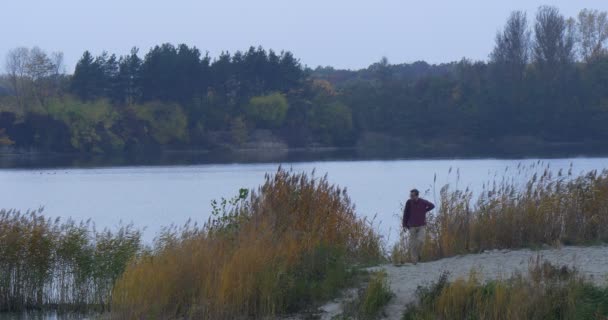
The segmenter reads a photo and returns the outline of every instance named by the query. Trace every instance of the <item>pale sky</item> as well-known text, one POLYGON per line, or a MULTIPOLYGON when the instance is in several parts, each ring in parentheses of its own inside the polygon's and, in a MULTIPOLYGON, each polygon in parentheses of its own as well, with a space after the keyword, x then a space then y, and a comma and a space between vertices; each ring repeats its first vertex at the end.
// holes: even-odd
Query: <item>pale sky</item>
POLYGON ((222 50, 234 51, 247 49, 251 44, 279 50, 290 50, 306 65, 313 67, 320 65, 354 69, 365 67, 385 56, 393 63, 399 63, 423 60, 433 63, 447 62, 466 57, 476 60, 485 60, 492 49, 495 35, 512 10, 526 10, 532 20, 537 7, 544 4, 557 6, 565 16, 575 16, 583 7, 608 11, 608 0, 516 0, 504 1, 482 0, 366 0, 176 0, 168 1, 146 0, 2 0, 0 7, 0 69, 4 69, 5 54, 9 49, 20 46, 38 46, 48 51, 64 51, 68 73, 72 73, 75 63, 85 50, 98 54, 105 50, 111 53, 127 54, 132 46, 138 46, 142 54, 154 45, 166 42, 194 45, 216 57, 222 50))

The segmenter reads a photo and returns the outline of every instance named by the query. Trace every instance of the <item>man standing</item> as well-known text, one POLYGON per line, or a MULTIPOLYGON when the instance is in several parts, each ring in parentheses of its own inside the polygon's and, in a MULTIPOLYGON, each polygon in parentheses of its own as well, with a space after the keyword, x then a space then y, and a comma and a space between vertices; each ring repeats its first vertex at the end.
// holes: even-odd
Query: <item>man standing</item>
POLYGON ((414 264, 421 260, 421 251, 424 243, 425 237, 426 213, 434 209, 434 204, 426 200, 419 197, 419 191, 413 188, 410 192, 410 198, 406 203, 403 216, 403 228, 409 230, 410 234, 409 240, 410 250, 414 264))

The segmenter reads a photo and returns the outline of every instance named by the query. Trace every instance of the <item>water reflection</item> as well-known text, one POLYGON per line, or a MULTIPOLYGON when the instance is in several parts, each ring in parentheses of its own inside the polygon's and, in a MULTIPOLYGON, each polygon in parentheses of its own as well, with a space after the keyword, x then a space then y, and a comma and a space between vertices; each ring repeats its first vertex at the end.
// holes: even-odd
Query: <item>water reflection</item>
POLYGON ((103 317, 99 315, 84 314, 76 313, 68 313, 52 311, 28 311, 30 312, 10 313, 0 313, 0 320, 65 320, 102 319, 103 317))

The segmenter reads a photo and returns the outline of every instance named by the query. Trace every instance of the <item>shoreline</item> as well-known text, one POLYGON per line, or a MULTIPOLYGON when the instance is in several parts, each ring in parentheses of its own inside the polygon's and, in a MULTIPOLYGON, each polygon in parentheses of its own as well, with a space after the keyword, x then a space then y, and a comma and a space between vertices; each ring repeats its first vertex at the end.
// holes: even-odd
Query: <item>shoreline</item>
MULTIPOLYGON (((416 296, 416 291, 419 286, 425 287, 437 280, 442 273, 449 272, 449 282, 459 278, 468 278, 472 271, 483 281, 506 279, 515 274, 527 274, 530 263, 538 259, 549 262, 555 265, 573 267, 596 285, 603 285, 608 284, 608 244, 598 244, 586 246, 577 245, 573 246, 551 247, 535 250, 529 248, 493 250, 489 250, 479 253, 466 254, 420 263, 416 265, 408 264, 398 266, 387 264, 368 268, 369 271, 386 271, 388 275, 388 281, 394 296, 383 309, 382 319, 396 320, 400 319, 408 304, 415 302, 416 296)), ((352 297, 336 298, 320 307, 320 318, 329 320, 342 314, 346 305, 352 297)))
POLYGON ((595 143, 577 145, 569 148, 550 146, 539 148, 534 152, 517 152, 513 151, 493 152, 489 150, 482 152, 468 151, 464 149, 448 151, 444 150, 424 151, 414 149, 410 152, 403 150, 375 150, 352 147, 268 148, 216 149, 192 148, 169 148, 102 154, 70 152, 57 152, 37 150, 17 150, 9 148, 0 148, 0 169, 55 168, 88 168, 111 167, 169 166, 212 164, 234 164, 319 162, 332 161, 389 161, 412 160, 473 160, 496 159, 515 160, 577 158, 602 158, 608 156, 608 146, 599 146, 595 143))

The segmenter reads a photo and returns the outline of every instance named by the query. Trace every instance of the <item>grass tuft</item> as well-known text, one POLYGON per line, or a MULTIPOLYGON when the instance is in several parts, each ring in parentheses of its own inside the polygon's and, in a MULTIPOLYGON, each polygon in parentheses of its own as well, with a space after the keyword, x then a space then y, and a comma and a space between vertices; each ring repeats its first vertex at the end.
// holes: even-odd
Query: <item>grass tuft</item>
POLYGON ((381 271, 367 272, 361 275, 365 277, 359 282, 363 284, 358 290, 355 295, 344 302, 344 306, 343 313, 332 318, 332 319, 337 320, 356 319, 363 320, 376 319, 381 317, 384 308, 392 298, 393 296, 388 280, 388 276, 385 270, 379 270, 381 271))
POLYGON ((360 303, 359 314, 361 315, 360 319, 372 319, 379 315, 383 308, 390 300, 393 296, 388 280, 388 276, 385 271, 379 271, 371 275, 370 281, 365 290, 360 303))
POLYGON ((608 287, 596 287, 579 275, 576 270, 566 267, 557 267, 539 260, 532 264, 529 272, 526 276, 519 274, 513 276, 509 279, 481 282, 473 271, 468 279, 459 278, 449 284, 446 274, 442 275, 435 283, 426 288, 420 288, 417 293, 418 302, 407 307, 403 317, 404 320, 443 319, 486 319, 490 320, 509 319, 605 319, 608 315, 608 287))

